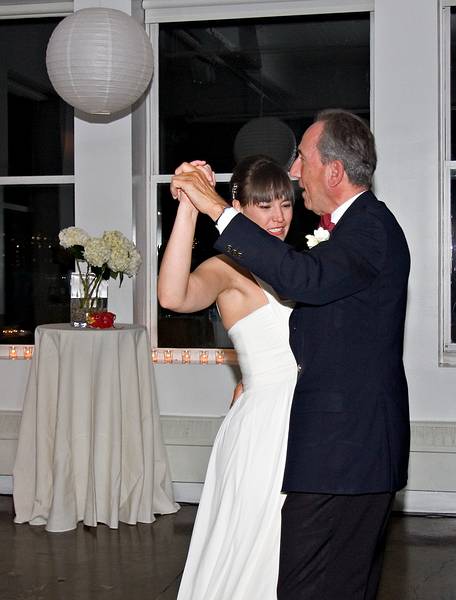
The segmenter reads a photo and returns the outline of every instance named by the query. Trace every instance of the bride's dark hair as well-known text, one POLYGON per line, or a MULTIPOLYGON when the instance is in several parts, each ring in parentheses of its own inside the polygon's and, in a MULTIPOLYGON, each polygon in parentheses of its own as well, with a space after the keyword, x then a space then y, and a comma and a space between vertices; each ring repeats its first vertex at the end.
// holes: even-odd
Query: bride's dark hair
POLYGON ((233 172, 230 182, 231 200, 238 200, 242 207, 251 204, 268 203, 275 199, 280 199, 287 200, 293 203, 294 199, 293 187, 287 172, 275 161, 269 157, 264 155, 254 155, 243 159, 236 166, 233 172))

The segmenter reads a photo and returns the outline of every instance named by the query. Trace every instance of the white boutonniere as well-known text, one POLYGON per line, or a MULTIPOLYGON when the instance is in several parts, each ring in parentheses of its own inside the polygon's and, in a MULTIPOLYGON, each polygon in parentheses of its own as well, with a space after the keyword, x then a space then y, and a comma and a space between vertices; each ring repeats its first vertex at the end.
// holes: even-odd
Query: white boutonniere
POLYGON ((317 245, 321 242, 328 241, 330 237, 330 232, 322 227, 320 227, 314 231, 313 235, 311 234, 305 236, 307 240, 307 244, 309 249, 317 245))

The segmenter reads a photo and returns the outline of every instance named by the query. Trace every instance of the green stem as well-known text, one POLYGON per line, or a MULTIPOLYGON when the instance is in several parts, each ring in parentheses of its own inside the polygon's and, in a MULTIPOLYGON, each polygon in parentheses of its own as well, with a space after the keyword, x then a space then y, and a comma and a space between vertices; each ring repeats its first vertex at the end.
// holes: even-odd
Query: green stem
POLYGON ((89 309, 94 307, 98 295, 102 277, 102 274, 96 276, 90 272, 90 267, 88 263, 86 263, 86 271, 83 275, 80 265, 80 261, 76 260, 76 264, 82 285, 83 295, 80 299, 80 305, 81 309, 89 310, 89 309))

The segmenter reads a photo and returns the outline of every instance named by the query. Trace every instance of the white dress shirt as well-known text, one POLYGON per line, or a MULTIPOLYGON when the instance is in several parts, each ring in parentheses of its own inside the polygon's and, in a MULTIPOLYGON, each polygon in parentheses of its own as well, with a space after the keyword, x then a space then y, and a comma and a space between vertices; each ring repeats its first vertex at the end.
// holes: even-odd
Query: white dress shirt
POLYGON ((331 222, 336 225, 337 223, 346 211, 353 203, 364 191, 358 193, 354 196, 347 200, 336 208, 331 214, 331 222))

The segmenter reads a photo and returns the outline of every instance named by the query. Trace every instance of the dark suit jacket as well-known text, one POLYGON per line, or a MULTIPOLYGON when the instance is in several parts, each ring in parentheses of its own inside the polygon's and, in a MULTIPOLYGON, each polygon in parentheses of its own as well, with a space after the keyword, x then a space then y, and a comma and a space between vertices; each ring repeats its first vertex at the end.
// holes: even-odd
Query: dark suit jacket
POLYGON ((235 216, 214 245, 274 287, 280 295, 298 302, 290 318, 290 343, 298 364, 299 372, 291 413, 287 459, 283 487, 284 491, 344 494, 387 492, 399 489, 406 485, 409 449, 409 420, 407 384, 402 361, 404 327, 410 257, 403 231, 388 208, 370 192, 364 192, 347 210, 331 233, 330 239, 305 252, 298 252, 260 228, 242 215, 235 216))

